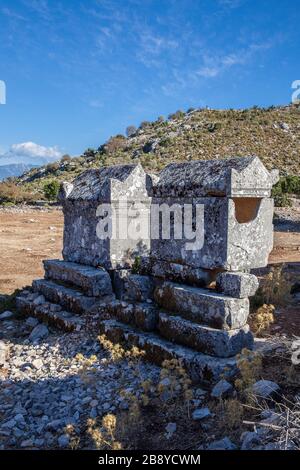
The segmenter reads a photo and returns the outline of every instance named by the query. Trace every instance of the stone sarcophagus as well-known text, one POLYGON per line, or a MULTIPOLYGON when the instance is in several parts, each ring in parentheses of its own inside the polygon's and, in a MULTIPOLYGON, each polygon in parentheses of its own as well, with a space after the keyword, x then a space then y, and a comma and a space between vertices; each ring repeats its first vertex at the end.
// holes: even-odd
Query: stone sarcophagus
POLYGON ((273 203, 270 190, 279 177, 277 171, 268 172, 257 156, 222 160, 191 162, 168 165, 157 177, 150 178, 139 165, 125 165, 88 170, 76 178, 73 183, 63 183, 60 195, 65 219, 63 260, 48 260, 44 262, 45 278, 33 282, 32 290, 27 290, 17 298, 18 308, 29 314, 69 330, 81 328, 84 323, 84 314, 95 315, 101 330, 112 342, 126 342, 144 350, 146 358, 160 365, 165 359, 178 358, 186 368, 194 381, 210 383, 236 374, 236 353, 255 347, 254 339, 247 323, 249 312, 249 297, 255 295, 259 282, 249 269, 265 266, 273 244, 273 203))
POLYGON ((72 183, 64 183, 61 189, 60 196, 64 214, 64 233, 63 254, 64 260, 94 266, 101 266, 107 269, 119 267, 130 266, 137 256, 147 255, 150 247, 149 231, 150 211, 150 199, 147 192, 147 176, 141 166, 128 164, 89 170, 78 176, 72 183))
POLYGON ((169 263, 185 266, 194 269, 225 271, 242 271, 265 266, 273 246, 273 201, 270 196, 273 184, 278 181, 278 171, 269 172, 257 157, 247 157, 245 158, 234 158, 223 160, 199 161, 169 165, 160 173, 158 182, 154 185, 152 193, 152 205, 159 208, 167 205, 173 222, 182 223, 182 236, 176 237, 176 230, 171 228, 171 237, 165 240, 162 234, 164 220, 156 218, 155 224, 159 219, 156 236, 152 236, 151 249, 151 258, 167 268, 169 263), (192 225, 195 233, 194 244, 186 235, 184 224, 192 225), (192 221, 185 220, 185 212, 191 208, 192 221))

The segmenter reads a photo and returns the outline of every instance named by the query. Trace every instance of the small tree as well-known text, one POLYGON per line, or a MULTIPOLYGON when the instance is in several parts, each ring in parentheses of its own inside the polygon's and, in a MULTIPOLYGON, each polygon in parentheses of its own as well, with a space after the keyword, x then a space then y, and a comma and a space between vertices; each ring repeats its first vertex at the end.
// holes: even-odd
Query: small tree
POLYGON ((66 162, 68 162, 72 159, 71 158, 69 154, 64 154, 61 159, 62 164, 63 163, 66 162))
POLYGON ((126 133, 127 137, 131 137, 132 136, 136 133, 137 129, 135 126, 131 125, 126 128, 126 133))
POLYGON ((106 143, 104 147, 106 153, 111 154, 112 154, 119 151, 124 149, 126 146, 126 139, 123 135, 119 134, 118 135, 111 137, 106 143))
POLYGON ((170 120, 180 119, 184 117, 185 115, 184 111, 180 110, 176 111, 176 112, 169 115, 168 118, 170 120))
POLYGON ((43 192, 44 190, 44 196, 50 201, 55 201, 57 198, 60 186, 59 182, 56 180, 52 180, 44 185, 43 192))
POLYGON ((140 129, 145 129, 151 126, 151 122, 149 121, 142 121, 140 125, 140 129))
POLYGON ((82 156, 87 159, 94 159, 96 156, 96 152, 93 148, 89 148, 86 150, 85 151, 82 156))

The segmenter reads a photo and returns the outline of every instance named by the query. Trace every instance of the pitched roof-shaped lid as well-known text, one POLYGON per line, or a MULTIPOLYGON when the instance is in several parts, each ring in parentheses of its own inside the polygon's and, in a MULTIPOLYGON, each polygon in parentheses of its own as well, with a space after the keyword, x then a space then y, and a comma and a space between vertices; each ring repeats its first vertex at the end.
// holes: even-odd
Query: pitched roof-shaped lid
POLYGON ((276 175, 269 173, 257 156, 250 157, 242 157, 217 160, 208 160, 169 164, 159 175, 159 180, 153 188, 153 194, 159 197, 202 196, 236 196, 240 195, 248 196, 260 194, 264 196, 269 195, 272 187, 276 179, 276 175))
POLYGON ((108 201, 110 199, 111 187, 111 183, 114 179, 115 182, 124 183, 132 175, 136 174, 137 178, 141 176, 146 177, 141 165, 131 164, 127 165, 120 165, 105 167, 98 169, 91 169, 84 172, 77 177, 73 182, 71 188, 69 183, 67 188, 65 183, 62 186, 61 191, 63 194, 62 198, 66 198, 70 200, 108 201))

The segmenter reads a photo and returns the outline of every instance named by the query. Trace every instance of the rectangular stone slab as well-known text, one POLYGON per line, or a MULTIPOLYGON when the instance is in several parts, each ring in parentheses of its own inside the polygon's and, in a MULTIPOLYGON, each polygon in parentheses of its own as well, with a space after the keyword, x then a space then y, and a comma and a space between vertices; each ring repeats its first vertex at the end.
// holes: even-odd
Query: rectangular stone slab
POLYGON ((225 272, 223 273, 219 273, 216 278, 216 290, 226 295, 238 298, 246 298, 254 295, 257 290, 259 286, 258 278, 253 274, 238 272, 234 273, 230 272, 225 272))
POLYGON ((107 312, 120 321, 140 328, 144 331, 152 331, 157 328, 158 320, 158 311, 157 307, 153 304, 149 304, 145 302, 141 303, 133 303, 120 302, 117 301, 107 306, 107 312))
POLYGON ((113 274, 113 280, 114 290, 117 298, 121 300, 129 301, 144 302, 148 299, 151 299, 153 296, 153 288, 154 288, 152 279, 150 276, 132 273, 131 270, 120 269, 122 270, 115 270, 113 274))
POLYGON ((98 296, 100 297, 112 294, 112 286, 109 274, 104 268, 95 268, 90 266, 58 260, 45 260, 43 261, 45 272, 45 278, 47 279, 67 282, 79 287, 89 296, 98 296))
POLYGON ((26 299, 26 297, 20 297, 22 296, 16 298, 16 305, 19 311, 27 315, 30 315, 35 317, 42 321, 68 332, 80 329, 84 322, 82 315, 73 315, 72 313, 54 308, 55 307, 59 307, 58 305, 47 303, 40 305, 36 305, 31 301, 26 299))
POLYGON ((233 376, 237 373, 237 366, 236 359, 232 358, 217 358, 198 352, 196 352, 189 348, 177 345, 160 337, 154 333, 139 332, 134 328, 114 320, 105 320, 100 323, 100 332, 105 335, 108 339, 114 343, 125 343, 129 347, 133 345, 144 351, 145 351, 145 359, 155 364, 160 365, 166 360, 176 359, 182 362, 183 366, 189 374, 193 382, 208 385, 217 383, 221 377, 229 378, 233 376))
POLYGON ((242 328, 233 330, 220 330, 194 323, 177 316, 169 315, 160 311, 159 316, 158 330, 162 336, 169 340, 189 347, 203 353, 219 357, 230 357, 240 353, 243 348, 251 349, 253 345, 253 337, 247 325, 242 328))
POLYGON ((35 291, 43 295, 48 300, 53 303, 56 303, 60 305, 64 308, 71 312, 78 313, 78 314, 87 312, 98 304, 100 300, 94 297, 89 297, 84 295, 80 292, 70 288, 57 284, 53 281, 41 279, 42 280, 34 280, 32 286, 35 291))
POLYGON ((171 312, 178 313, 183 317, 195 322, 204 324, 219 329, 234 329, 243 327, 246 324, 249 313, 249 299, 238 299, 217 293, 211 290, 188 286, 169 282, 166 282, 156 288, 154 292, 154 298, 157 303, 165 309, 171 312))

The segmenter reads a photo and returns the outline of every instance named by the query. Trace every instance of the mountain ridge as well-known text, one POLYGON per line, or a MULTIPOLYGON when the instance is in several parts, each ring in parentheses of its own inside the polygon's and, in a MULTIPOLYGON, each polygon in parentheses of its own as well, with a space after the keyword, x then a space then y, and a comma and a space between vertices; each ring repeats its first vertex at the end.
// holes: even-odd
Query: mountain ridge
POLYGON ((137 129, 132 126, 127 127, 128 137, 119 134, 112 137, 97 149, 88 149, 79 157, 66 157, 59 162, 52 163, 36 169, 31 170, 15 180, 17 184, 35 192, 41 192, 43 185, 53 179, 70 181, 86 169, 107 165, 140 162, 146 170, 154 173, 159 171, 170 162, 176 162, 194 160, 203 160, 242 156, 257 155, 268 169, 278 168, 281 175, 300 175, 300 106, 291 105, 277 107, 261 108, 256 107, 240 110, 233 110, 191 109, 186 112, 178 111, 165 119, 161 117, 152 122, 144 121, 137 129))

